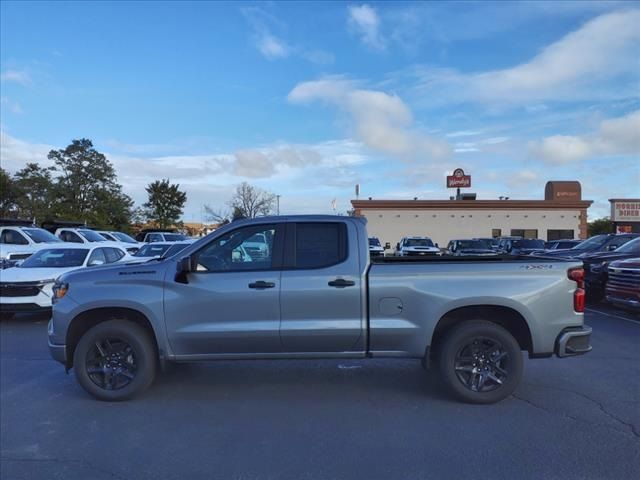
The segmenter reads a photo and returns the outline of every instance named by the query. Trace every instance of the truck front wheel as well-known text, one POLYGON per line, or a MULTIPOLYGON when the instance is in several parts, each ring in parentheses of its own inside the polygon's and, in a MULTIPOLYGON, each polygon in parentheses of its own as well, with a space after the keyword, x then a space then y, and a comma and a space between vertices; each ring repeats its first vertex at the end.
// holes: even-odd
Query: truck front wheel
POLYGON ((106 401, 119 401, 126 400, 146 390, 151 384, 155 376, 157 361, 155 350, 149 334, 141 326, 126 320, 109 320, 93 327, 82 336, 75 350, 73 366, 77 380, 86 391, 98 399, 106 401))
POLYGON ((453 328, 447 333, 439 349, 438 366, 442 379, 451 393, 460 400, 470 403, 483 404, 495 403, 512 394, 520 382, 522 376, 523 364, 521 349, 514 337, 503 327, 487 321, 474 320, 464 322, 453 328))

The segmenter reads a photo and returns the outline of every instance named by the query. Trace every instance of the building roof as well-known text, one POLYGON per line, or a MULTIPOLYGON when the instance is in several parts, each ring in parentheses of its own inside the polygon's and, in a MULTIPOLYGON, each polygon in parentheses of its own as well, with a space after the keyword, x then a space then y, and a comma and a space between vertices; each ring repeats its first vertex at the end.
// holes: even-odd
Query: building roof
POLYGON ((594 201, 588 200, 562 201, 540 200, 377 200, 373 199, 369 200, 361 200, 351 200, 352 205, 355 210, 394 209, 402 209, 406 210, 417 209, 441 209, 486 210, 527 210, 531 209, 550 210, 559 210, 588 209, 594 201))

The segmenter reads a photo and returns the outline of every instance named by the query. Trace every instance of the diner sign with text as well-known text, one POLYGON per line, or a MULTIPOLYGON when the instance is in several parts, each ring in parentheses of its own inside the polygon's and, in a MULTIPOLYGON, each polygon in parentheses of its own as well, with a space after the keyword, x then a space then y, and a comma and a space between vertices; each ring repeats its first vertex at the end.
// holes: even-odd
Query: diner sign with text
POLYGON ((454 170, 453 175, 447 176, 447 188, 466 188, 471 187, 471 176, 464 173, 463 169, 458 168, 454 170))

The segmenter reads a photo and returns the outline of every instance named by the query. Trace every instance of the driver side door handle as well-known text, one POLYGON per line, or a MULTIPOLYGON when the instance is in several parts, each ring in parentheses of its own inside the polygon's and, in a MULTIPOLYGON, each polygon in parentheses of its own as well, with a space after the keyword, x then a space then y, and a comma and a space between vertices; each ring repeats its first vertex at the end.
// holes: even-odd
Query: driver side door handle
POLYGON ((338 288, 342 288, 355 285, 355 281, 347 280, 338 278, 332 281, 329 281, 328 284, 329 286, 338 288))
POLYGON ((255 282, 249 283, 248 287, 252 289, 256 289, 260 290, 264 289, 273 288, 275 287, 275 283, 273 282, 257 281, 255 282))

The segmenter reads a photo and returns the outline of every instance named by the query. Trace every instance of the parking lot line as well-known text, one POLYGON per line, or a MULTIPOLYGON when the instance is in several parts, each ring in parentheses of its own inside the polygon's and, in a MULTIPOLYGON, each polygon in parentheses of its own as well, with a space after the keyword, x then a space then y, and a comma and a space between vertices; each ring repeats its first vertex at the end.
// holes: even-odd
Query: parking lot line
POLYGON ((609 313, 599 310, 591 308, 585 308, 585 310, 591 312, 596 313, 607 316, 623 320, 632 323, 636 324, 640 324, 640 321, 636 320, 609 313))

